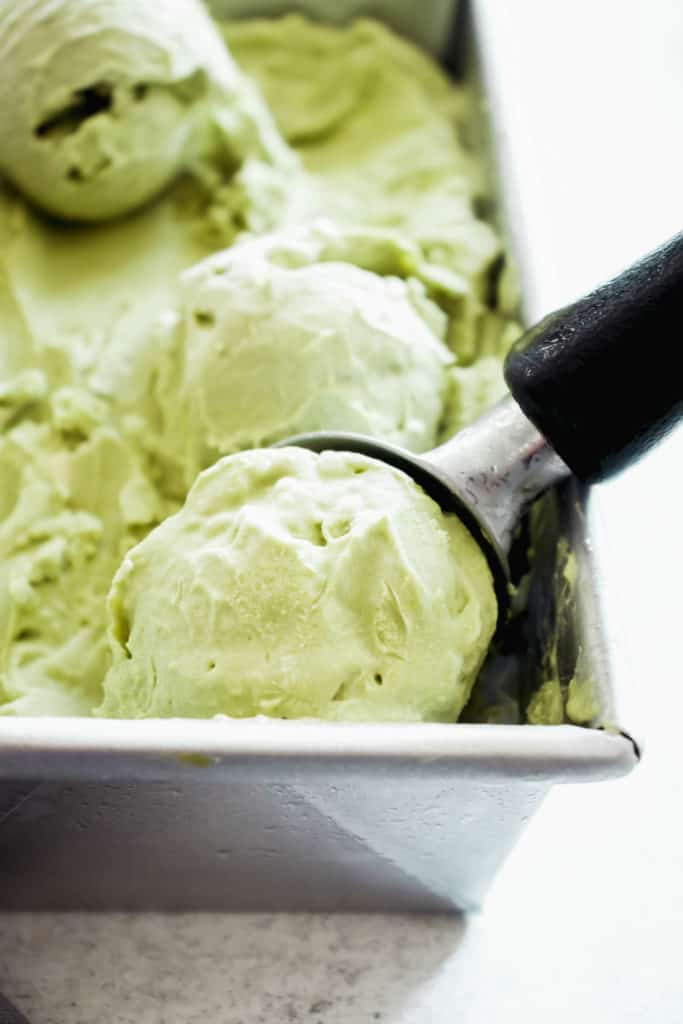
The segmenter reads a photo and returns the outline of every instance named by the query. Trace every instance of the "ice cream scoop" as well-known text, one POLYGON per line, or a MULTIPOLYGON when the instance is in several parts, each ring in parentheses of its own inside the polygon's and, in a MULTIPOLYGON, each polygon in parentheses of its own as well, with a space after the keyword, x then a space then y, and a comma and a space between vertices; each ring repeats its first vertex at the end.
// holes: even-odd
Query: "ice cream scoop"
POLYGON ((367 721, 454 721, 461 712, 492 638, 497 612, 492 576, 482 551, 456 516, 445 513, 406 475, 381 462, 345 452, 314 453, 294 448, 252 450, 225 457, 198 477, 183 508, 160 525, 126 555, 114 579, 108 601, 113 665, 104 682, 104 702, 97 714, 115 717, 210 717, 216 714, 367 721))
POLYGON ((504 607, 508 576, 507 557, 515 527, 528 503, 572 473, 588 483, 605 479, 644 455, 683 415, 683 402, 677 333, 683 310, 683 232, 611 281, 571 305, 551 314, 524 334, 506 359, 505 376, 512 395, 448 442, 422 456, 359 435, 320 433, 289 438, 285 443, 320 451, 335 449, 359 452, 392 464, 410 475, 446 510, 455 511, 475 535, 487 555, 496 581, 500 607, 504 607))
POLYGON ((171 335, 160 360, 156 389, 162 420, 159 436, 170 461, 182 463, 183 478, 188 487, 199 471, 223 455, 247 448, 269 445, 295 432, 328 429, 354 430, 422 452, 434 446, 443 412, 448 368, 454 357, 443 342, 448 319, 429 297, 417 276, 423 269, 409 264, 410 250, 397 254, 402 272, 393 267, 390 236, 358 237, 323 223, 246 240, 205 260, 181 274, 179 314, 169 323, 171 335))
POLYGON ((159 193, 200 149, 212 118, 219 133, 225 134, 237 163, 246 150, 260 157, 278 137, 266 109, 232 59, 219 34, 199 0, 144 0, 27 0, 21 3, 0 0, 0 170, 38 206, 61 218, 84 221, 102 220, 131 211, 159 193))

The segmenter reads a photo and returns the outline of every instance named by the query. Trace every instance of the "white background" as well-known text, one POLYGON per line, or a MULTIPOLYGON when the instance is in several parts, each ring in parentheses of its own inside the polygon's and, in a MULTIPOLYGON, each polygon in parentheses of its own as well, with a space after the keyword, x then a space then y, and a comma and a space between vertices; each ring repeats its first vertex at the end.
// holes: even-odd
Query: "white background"
MULTIPOLYGON (((609 615, 620 638, 617 657, 622 722, 644 742, 644 762, 630 778, 600 785, 556 788, 531 824, 495 883, 483 914, 471 919, 268 915, 145 917, 34 915, 0 917, 0 984, 36 1024, 152 1022, 226 1024, 299 1021, 329 1024, 458 1024, 524 1020, 526 1024, 603 1024, 607 1021, 677 1024, 683 1019, 683 801, 682 797, 683 643, 683 433, 681 429, 637 468, 601 489, 609 615)), ((683 2, 677 0, 483 0, 482 10, 495 17, 495 45, 508 100, 508 121, 526 155, 515 168, 530 239, 534 239, 537 291, 545 308, 562 304, 683 227, 683 2)), ((671 324, 672 344, 683 344, 683 324, 671 324)))

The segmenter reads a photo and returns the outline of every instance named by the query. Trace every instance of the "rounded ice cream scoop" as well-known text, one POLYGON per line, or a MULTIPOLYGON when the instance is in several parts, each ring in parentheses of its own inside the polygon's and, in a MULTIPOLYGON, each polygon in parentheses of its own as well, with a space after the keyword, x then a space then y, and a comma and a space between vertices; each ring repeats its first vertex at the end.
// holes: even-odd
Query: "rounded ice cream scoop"
POLYGON ((508 576, 507 557, 515 527, 529 502, 572 473, 586 483, 603 480, 644 455, 683 415, 683 391, 675 332, 683 314, 683 237, 682 233, 619 276, 573 304, 550 315, 524 334, 506 359, 505 373, 511 394, 472 425, 422 457, 360 435, 321 433, 291 438, 285 442, 318 451, 339 450, 359 452, 400 468, 422 486, 446 511, 456 511, 486 552, 497 586, 500 608, 505 608, 508 576))
POLYGON ((188 487, 198 471, 226 453, 270 444, 295 432, 334 429, 362 432, 421 452, 434 446, 443 410, 448 368, 454 359, 442 340, 447 318, 427 297, 423 285, 413 277, 384 276, 340 259, 324 259, 320 233, 313 227, 247 240, 202 262, 181 275, 179 315, 170 322, 170 336, 157 381, 158 404, 162 414, 161 439, 170 459, 182 460, 188 487))
POLYGON ((113 664, 106 678, 100 715, 126 718, 235 716, 314 717, 340 720, 455 721, 466 701, 496 625, 496 603, 491 574, 480 548, 456 516, 444 513, 406 474, 360 455, 334 452, 320 454, 293 448, 254 450, 226 457, 198 477, 182 510, 165 521, 126 556, 112 584, 108 602, 113 664))
POLYGON ((276 134, 264 105, 260 103, 232 59, 200 0, 51 0, 0 0, 0 171, 40 207, 61 218, 85 221, 103 220, 129 212, 158 194, 196 154, 214 110, 221 130, 232 137, 236 154, 246 147, 258 154, 276 134))

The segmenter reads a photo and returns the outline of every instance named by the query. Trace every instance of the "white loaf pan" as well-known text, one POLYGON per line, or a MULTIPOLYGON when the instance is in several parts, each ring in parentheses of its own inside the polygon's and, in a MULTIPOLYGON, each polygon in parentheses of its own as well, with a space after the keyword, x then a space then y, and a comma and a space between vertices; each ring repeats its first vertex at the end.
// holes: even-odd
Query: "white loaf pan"
MULTIPOLYGON (((609 656, 611 645, 600 610, 600 579, 592 542, 594 527, 591 497, 570 484, 562 493, 561 512, 580 569, 569 637, 600 698, 603 727, 509 725, 354 725, 284 721, 112 721, 0 718, 0 907, 15 909, 272 909, 441 910, 476 907, 523 826, 554 783, 596 781, 627 773, 639 758, 635 742, 619 728, 609 656)), ((458 22, 457 50, 474 82, 484 81, 505 221, 525 283, 525 313, 531 320, 546 310, 534 276, 531 240, 526 238, 521 210, 515 208, 516 129, 505 121, 508 98, 504 68, 493 66, 488 48, 494 4, 474 1, 458 22)), ((379 0, 373 4, 303 4, 309 9, 376 13, 409 33, 436 52, 447 53, 454 5, 442 0, 417 4, 379 0)), ((279 5, 239 0, 213 4, 217 11, 243 14, 277 10, 279 5)))

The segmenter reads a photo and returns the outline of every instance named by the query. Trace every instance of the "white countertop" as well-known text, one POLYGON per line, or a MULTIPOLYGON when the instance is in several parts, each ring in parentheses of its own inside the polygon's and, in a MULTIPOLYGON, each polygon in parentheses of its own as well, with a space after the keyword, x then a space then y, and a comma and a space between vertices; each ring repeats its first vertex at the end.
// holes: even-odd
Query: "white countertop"
MULTIPOLYGON (((621 719, 645 744, 644 762, 629 778, 599 785, 557 787, 534 819, 494 884, 484 913, 472 918, 288 915, 141 916, 93 915, 0 915, 0 988, 36 1024, 191 1024, 278 1024, 290 1021, 331 1024, 484 1024, 522 1020, 527 1024, 603 1024, 607 1021, 677 1024, 683 1018, 683 977, 679 951, 683 912, 683 762, 679 726, 683 720, 682 615, 683 430, 677 432, 635 470, 601 489, 610 617, 623 639, 618 654, 621 719)), ((515 5, 483 0, 498 18, 500 58, 520 81, 519 130, 529 132, 530 166, 519 169, 527 215, 545 267, 544 298, 550 306, 567 300, 683 227, 683 6, 679 0, 516 0, 515 5)))

